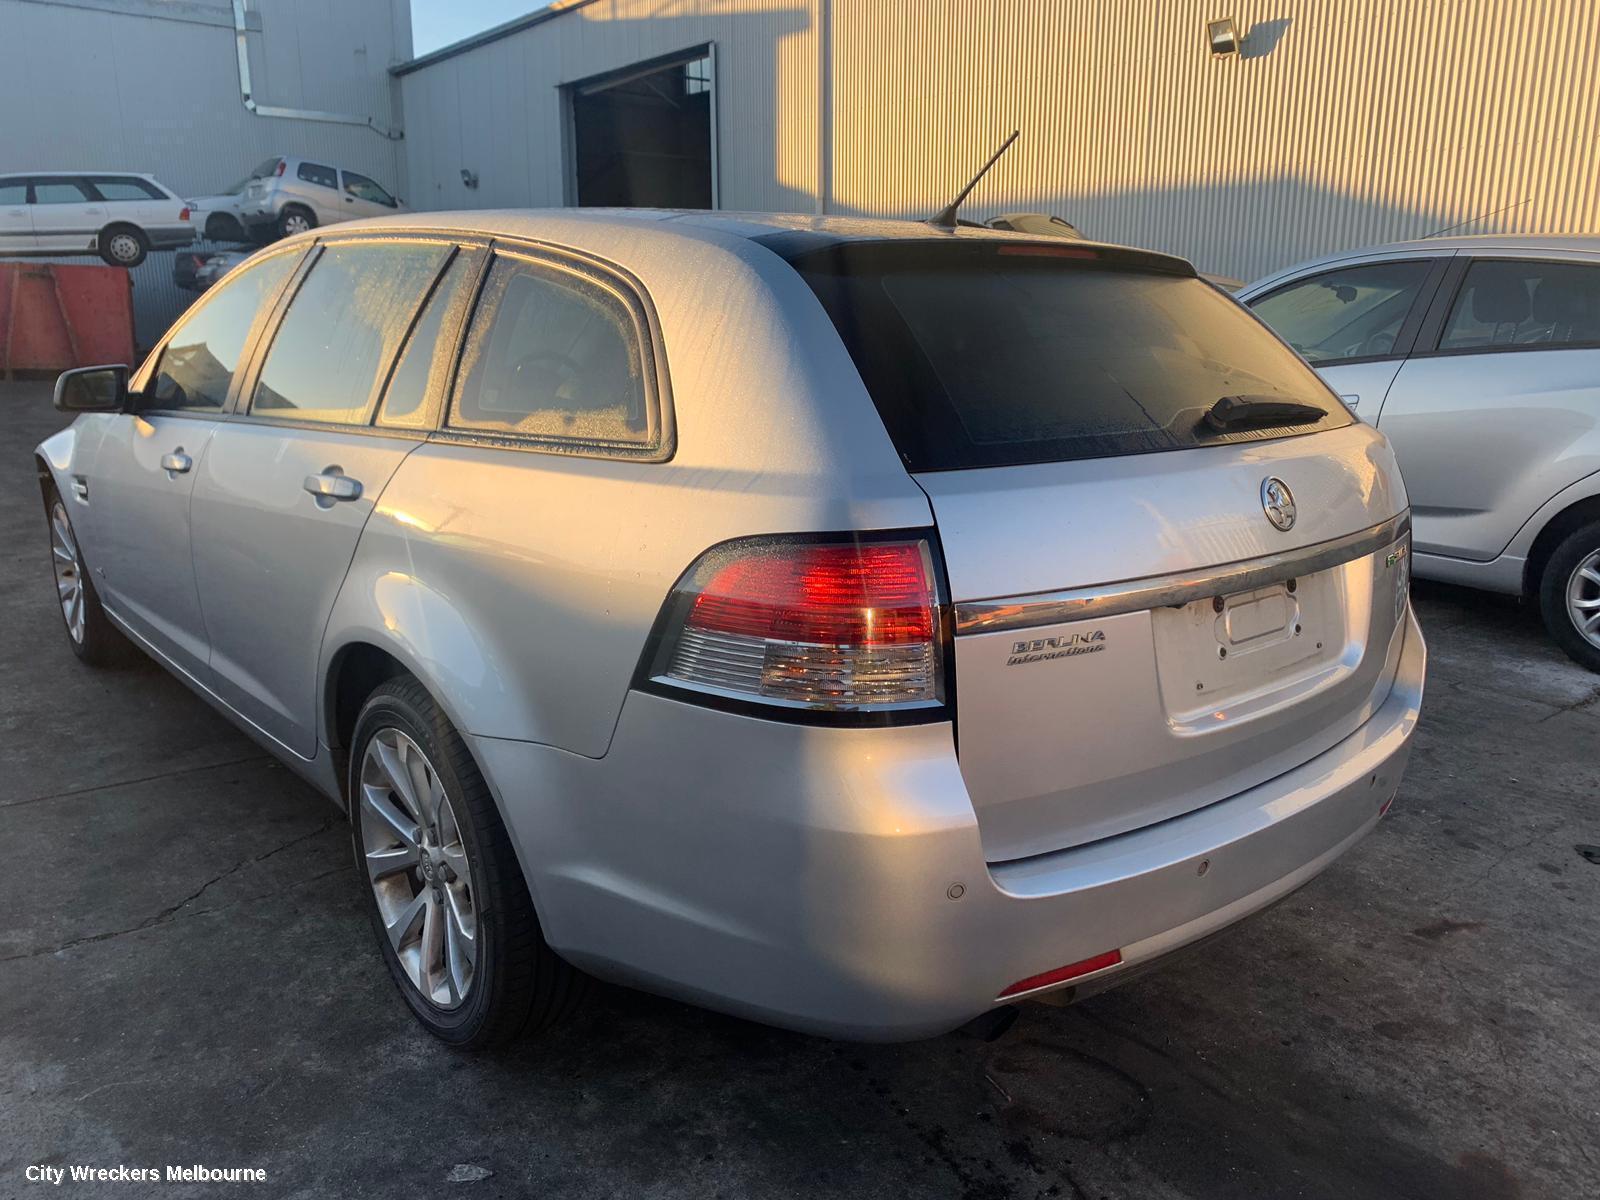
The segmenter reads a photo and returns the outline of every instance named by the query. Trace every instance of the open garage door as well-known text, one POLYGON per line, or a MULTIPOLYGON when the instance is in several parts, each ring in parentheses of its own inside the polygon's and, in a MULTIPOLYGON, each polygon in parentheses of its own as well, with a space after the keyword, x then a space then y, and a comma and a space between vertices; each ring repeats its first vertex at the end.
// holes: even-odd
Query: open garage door
POLYGON ((631 206, 708 209, 716 207, 713 66, 711 47, 705 46, 668 58, 653 61, 570 86, 574 148, 575 200, 579 206, 631 206))

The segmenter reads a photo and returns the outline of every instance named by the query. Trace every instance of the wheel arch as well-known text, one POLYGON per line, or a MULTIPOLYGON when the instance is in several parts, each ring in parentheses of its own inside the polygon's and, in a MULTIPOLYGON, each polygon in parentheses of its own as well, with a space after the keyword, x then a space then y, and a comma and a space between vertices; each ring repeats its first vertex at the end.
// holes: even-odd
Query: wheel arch
POLYGON ((1546 521, 1532 542, 1525 562, 1523 580, 1523 595, 1528 596, 1537 595, 1545 567, 1555 550, 1571 533, 1589 523, 1600 521, 1600 491, 1567 504, 1546 521))

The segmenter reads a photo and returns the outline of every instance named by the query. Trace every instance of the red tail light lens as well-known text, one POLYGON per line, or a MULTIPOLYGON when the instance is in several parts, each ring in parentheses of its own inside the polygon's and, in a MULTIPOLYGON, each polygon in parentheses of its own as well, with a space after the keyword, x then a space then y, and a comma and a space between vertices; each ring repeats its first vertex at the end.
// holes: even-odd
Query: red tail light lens
POLYGON ((187 221, 191 219, 191 211, 188 206, 184 206, 180 211, 179 218, 182 221, 187 221))
POLYGON ((929 544, 923 539, 826 543, 780 539, 753 539, 716 547, 693 566, 669 599, 663 634, 650 675, 655 683, 729 697, 822 711, 845 712, 933 706, 940 704, 942 661, 938 599, 929 544))
POLYGON ((285 173, 286 167, 286 161, 281 159, 277 163, 274 170, 274 176, 281 177, 285 173))

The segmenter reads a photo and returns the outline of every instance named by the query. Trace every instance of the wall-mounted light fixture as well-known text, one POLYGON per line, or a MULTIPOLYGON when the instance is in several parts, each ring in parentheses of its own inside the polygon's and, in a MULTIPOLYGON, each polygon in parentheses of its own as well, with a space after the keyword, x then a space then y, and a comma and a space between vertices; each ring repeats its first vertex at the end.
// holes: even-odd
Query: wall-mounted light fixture
POLYGON ((1207 35, 1210 52, 1217 57, 1238 53, 1240 49, 1240 40, 1235 20, 1230 17, 1207 22, 1207 35))
POLYGON ((460 172, 461 179, 464 186, 470 190, 474 190, 478 187, 479 179, 477 173, 469 169, 463 168, 460 172))

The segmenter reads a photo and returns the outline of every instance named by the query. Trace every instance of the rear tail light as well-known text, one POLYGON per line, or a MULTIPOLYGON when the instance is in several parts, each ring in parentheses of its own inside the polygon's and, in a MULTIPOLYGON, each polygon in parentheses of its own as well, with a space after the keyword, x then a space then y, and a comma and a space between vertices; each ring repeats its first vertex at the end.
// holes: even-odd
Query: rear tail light
POLYGON ((691 567, 669 597, 647 673, 651 684, 723 698, 822 713, 864 713, 933 708, 942 705, 944 664, 940 602, 929 541, 913 537, 904 539, 823 541, 779 538, 742 539, 713 548, 691 567))
POLYGON ((275 167, 273 173, 275 177, 280 177, 284 175, 286 168, 286 161, 280 158, 275 167))
POLYGON ((191 219, 191 211, 188 206, 184 206, 180 211, 179 218, 182 221, 187 221, 191 219))

